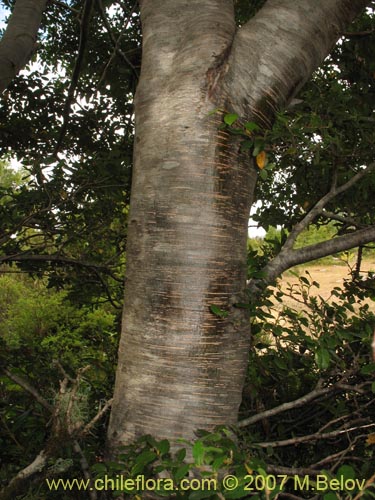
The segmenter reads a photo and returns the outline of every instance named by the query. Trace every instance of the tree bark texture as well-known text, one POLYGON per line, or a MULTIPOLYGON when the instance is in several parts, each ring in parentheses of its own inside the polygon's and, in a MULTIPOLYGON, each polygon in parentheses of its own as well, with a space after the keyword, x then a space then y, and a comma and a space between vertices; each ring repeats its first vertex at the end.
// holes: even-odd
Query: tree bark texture
POLYGON ((215 425, 236 423, 246 369, 250 334, 246 310, 233 306, 243 301, 246 285, 246 247, 248 218, 257 176, 249 156, 242 154, 237 138, 220 129, 223 117, 209 112, 219 107, 227 112, 235 111, 247 120, 256 121, 264 127, 270 126, 276 109, 288 102, 329 52, 341 31, 365 5, 363 1, 311 0, 269 0, 261 11, 241 29, 236 30, 232 0, 140 0, 143 35, 142 71, 135 101, 136 127, 133 180, 128 235, 126 293, 116 383, 108 436, 109 448, 113 450, 145 433, 172 440, 180 437, 191 439, 198 428, 212 429, 215 425), (213 314, 210 305, 215 305, 229 314, 225 317, 213 314))
POLYGON ((29 61, 36 47, 37 35, 41 21, 43 12, 46 6, 46 0, 17 0, 10 18, 5 32, 0 42, 0 92, 3 92, 18 73, 29 61))

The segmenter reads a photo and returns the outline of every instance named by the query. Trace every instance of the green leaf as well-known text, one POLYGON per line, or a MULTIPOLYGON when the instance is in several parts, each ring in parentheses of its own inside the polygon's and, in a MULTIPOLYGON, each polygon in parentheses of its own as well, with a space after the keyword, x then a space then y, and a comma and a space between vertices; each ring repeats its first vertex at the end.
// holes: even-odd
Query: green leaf
POLYGON ((267 170, 263 170, 265 169, 259 171, 259 175, 262 180, 266 180, 268 178, 268 174, 267 170))
POLYGON ((244 140, 241 144, 241 151, 246 151, 252 148, 254 143, 250 140, 244 140))
POLYGON ((216 496, 216 495, 215 491, 211 490, 196 490, 198 491, 194 491, 188 496, 189 500, 198 500, 212 497, 216 496))
POLYGON ((174 476, 175 481, 178 482, 183 478, 185 477, 188 472, 190 468, 190 464, 184 464, 179 467, 175 473, 174 476))
POLYGON ((250 309, 252 307, 251 304, 247 303, 238 303, 234 304, 234 307, 239 308, 250 309))
POLYGON ((328 368, 330 364, 330 354, 328 350, 324 348, 318 348, 315 355, 315 360, 317 364, 319 369, 324 370, 328 368))
POLYGON ((251 132, 255 131, 259 131, 260 129, 260 127, 254 122, 246 122, 244 125, 245 129, 251 132))
POLYGON ((325 494, 323 498, 325 500, 337 500, 337 498, 338 498, 336 494, 332 492, 328 492, 330 493, 325 494))
POLYGON ((107 471, 107 466, 103 463, 95 463, 91 468, 91 470, 97 473, 106 473, 107 471))
POLYGON ((207 117, 208 116, 211 116, 215 114, 216 114, 222 110, 220 108, 216 108, 212 110, 208 113, 207 117))
POLYGON ((136 475, 142 472, 143 472, 145 466, 154 461, 157 457, 156 453, 150 450, 145 450, 137 457, 136 462, 131 471, 131 475, 136 475))
POLYGON ((224 318, 228 317, 229 313, 229 312, 222 309, 215 305, 210 305, 210 309, 212 313, 219 317, 224 318))
POLYGON ((362 367, 360 371, 360 373, 364 375, 368 375, 374 372, 375 372, 375 362, 371 363, 370 363, 363 366, 362 367))
POLYGON ((283 359, 279 358, 276 357, 274 361, 275 364, 279 369, 284 370, 288 370, 288 366, 287 365, 283 359))
POLYGON ((169 452, 170 448, 170 444, 168 440, 166 439, 159 442, 158 442, 156 447, 160 454, 163 455, 169 452))
POLYGON ((231 126, 239 117, 237 114, 233 113, 229 113, 224 116, 224 121, 227 125, 231 126))
POLYGON ((356 474, 355 470, 350 466, 348 465, 344 465, 340 467, 337 472, 336 477, 343 477, 345 480, 350 479, 354 479, 356 478, 356 474))
POLYGON ((276 164, 274 163, 268 163, 265 167, 266 170, 271 171, 275 168, 276 164))
MULTIPOLYGON (((242 486, 242 485, 238 487, 231 491, 225 491, 225 499, 237 499, 245 497, 247 497, 249 492, 244 490, 245 486, 242 486)), ((251 497, 252 499, 255 497, 251 497)))
POLYGON ((262 151, 265 149, 265 143, 263 138, 261 137, 256 137, 254 142, 254 146, 253 155, 255 157, 262 151))
POLYGON ((197 465, 202 465, 203 463, 204 456, 205 452, 205 448, 202 442, 203 441, 198 440, 194 443, 192 451, 194 462, 197 465))
POLYGON ((176 454, 176 460, 177 462, 181 462, 185 459, 186 455, 186 450, 185 448, 181 448, 176 454))
POLYGON ((226 458, 226 456, 220 456, 215 459, 212 464, 212 468, 215 472, 216 471, 221 468, 226 458))

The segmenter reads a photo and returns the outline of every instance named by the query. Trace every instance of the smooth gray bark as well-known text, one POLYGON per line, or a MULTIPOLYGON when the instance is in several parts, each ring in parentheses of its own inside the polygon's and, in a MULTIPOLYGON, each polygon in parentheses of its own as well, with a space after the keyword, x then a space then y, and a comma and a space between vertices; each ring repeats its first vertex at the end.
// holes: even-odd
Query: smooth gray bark
POLYGON ((13 11, 4 34, 0 42, 0 92, 3 92, 18 73, 29 61, 36 47, 37 35, 41 21, 43 12, 46 6, 46 0, 17 0, 13 11))
POLYGON ((238 31, 235 27, 232 0, 140 0, 143 35, 142 71, 135 101, 136 129, 133 182, 128 236, 126 294, 115 391, 108 436, 109 447, 114 454, 117 447, 149 433, 159 438, 193 438, 196 428, 212 429, 215 425, 236 423, 246 369, 249 340, 249 325, 245 311, 232 305, 241 301, 245 291, 247 222, 257 175, 249 160, 241 153, 238 141, 219 128, 223 117, 208 114, 215 107, 234 112, 265 127, 271 126, 275 110, 286 104, 330 51, 340 32, 367 3, 363 1, 327 0, 269 0, 257 16, 238 31), (210 305, 215 305, 228 313, 226 318, 211 313, 210 305))
POLYGON ((226 133, 218 131, 221 117, 208 115, 216 104, 207 98, 206 73, 216 58, 231 42, 235 29, 232 5, 227 0, 195 1, 184 2, 173 0, 142 0, 141 5, 143 32, 143 56, 141 77, 135 100, 136 130, 132 194, 128 233, 126 293, 118 369, 109 437, 112 446, 131 441, 137 436, 147 433, 171 438, 192 437, 195 429, 235 421, 245 372, 249 337, 248 323, 244 311, 234 310, 227 319, 216 316, 210 311, 210 304, 227 311, 242 298, 246 277, 246 247, 248 211, 255 178, 248 166, 238 158, 237 148, 226 133))

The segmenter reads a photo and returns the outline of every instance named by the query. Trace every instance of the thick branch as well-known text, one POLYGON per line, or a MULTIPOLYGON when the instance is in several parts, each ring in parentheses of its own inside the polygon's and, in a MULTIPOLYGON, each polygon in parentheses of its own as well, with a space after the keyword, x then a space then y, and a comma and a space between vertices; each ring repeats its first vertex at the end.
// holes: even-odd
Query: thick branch
POLYGON ((294 226, 279 254, 262 269, 263 277, 261 280, 251 280, 249 284, 248 291, 251 295, 256 295, 272 282, 286 270, 296 265, 301 264, 324 257, 375 241, 375 226, 364 227, 349 234, 344 235, 316 244, 297 249, 292 248, 298 236, 320 215, 334 218, 343 222, 350 222, 357 227, 359 225, 351 219, 341 217, 326 211, 324 207, 337 196, 347 191, 367 175, 375 170, 375 161, 367 167, 358 172, 345 183, 337 187, 335 180, 329 192, 320 199, 301 221, 294 226))
POLYGON ((3 92, 6 88, 19 72, 29 61, 36 47, 37 34, 40 25, 43 12, 46 6, 46 0, 17 0, 10 18, 5 32, 0 42, 0 92, 3 92))
POLYGON ((39 255, 35 254, 31 255, 26 253, 24 254, 7 255, 0 257, 0 262, 55 262, 63 264, 67 264, 80 267, 89 268, 95 270, 100 270, 104 271, 108 269, 104 266, 98 265, 97 264, 85 261, 81 261, 71 258, 58 255, 39 255))
POLYGON ((241 116, 254 119, 266 128, 271 126, 276 110, 287 105, 329 53, 342 33, 356 16, 369 4, 369 0, 301 0, 294 2, 287 0, 268 0, 260 11, 237 32, 228 61, 221 69, 225 76, 218 88, 224 87, 235 111, 241 116))
POLYGON ((272 283, 285 271, 296 265, 302 264, 334 254, 348 250, 375 241, 375 226, 371 226, 366 228, 316 244, 293 250, 286 252, 281 251, 279 255, 263 268, 263 278, 260 280, 251 280, 248 287, 248 291, 251 296, 260 292, 267 286, 272 283))

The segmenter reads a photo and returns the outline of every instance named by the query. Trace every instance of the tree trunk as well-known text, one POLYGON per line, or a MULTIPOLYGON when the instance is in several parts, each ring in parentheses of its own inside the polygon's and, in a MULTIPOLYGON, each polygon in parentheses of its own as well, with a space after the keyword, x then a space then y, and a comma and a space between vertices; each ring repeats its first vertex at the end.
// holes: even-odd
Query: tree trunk
POLYGON ((23 67, 28 63, 36 47, 37 34, 39 29, 43 12, 46 6, 46 0, 17 0, 15 4, 13 12, 8 23, 7 28, 0 42, 0 92, 3 92, 9 84, 23 67))
POLYGON ((223 117, 209 112, 218 107, 241 114, 244 119, 256 121, 263 126, 270 126, 276 109, 288 102, 330 50, 340 31, 367 2, 362 1, 324 0, 291 2, 287 0, 269 0, 256 17, 236 32, 232 2, 226 0, 140 0, 143 35, 142 71, 135 101, 136 127, 133 181, 128 236, 126 292, 116 383, 108 437, 109 446, 112 450, 145 434, 171 439, 193 437, 196 429, 236 423, 246 369, 250 332, 246 310, 233 306, 244 301, 246 282, 246 248, 248 217, 257 175, 249 156, 242 155, 237 138, 220 129, 223 117), (217 315, 211 311, 212 304, 228 314, 217 315))
POLYGON ((146 433, 171 439, 181 437, 192 438, 194 429, 236 422, 246 368, 249 339, 249 324, 243 310, 231 307, 237 302, 242 302, 246 283, 246 244, 248 217, 255 180, 254 172, 238 157, 237 148, 226 132, 217 130, 221 122, 220 117, 208 114, 219 104, 208 99, 206 72, 217 56, 230 45, 235 28, 231 3, 225 0, 206 1, 203 12, 197 1, 184 2, 183 10, 175 0, 141 1, 144 43, 142 73, 135 100, 136 130, 131 207, 128 234, 126 293, 119 361, 109 436, 112 447, 146 433), (230 313, 224 318, 210 312, 211 304, 230 313))

